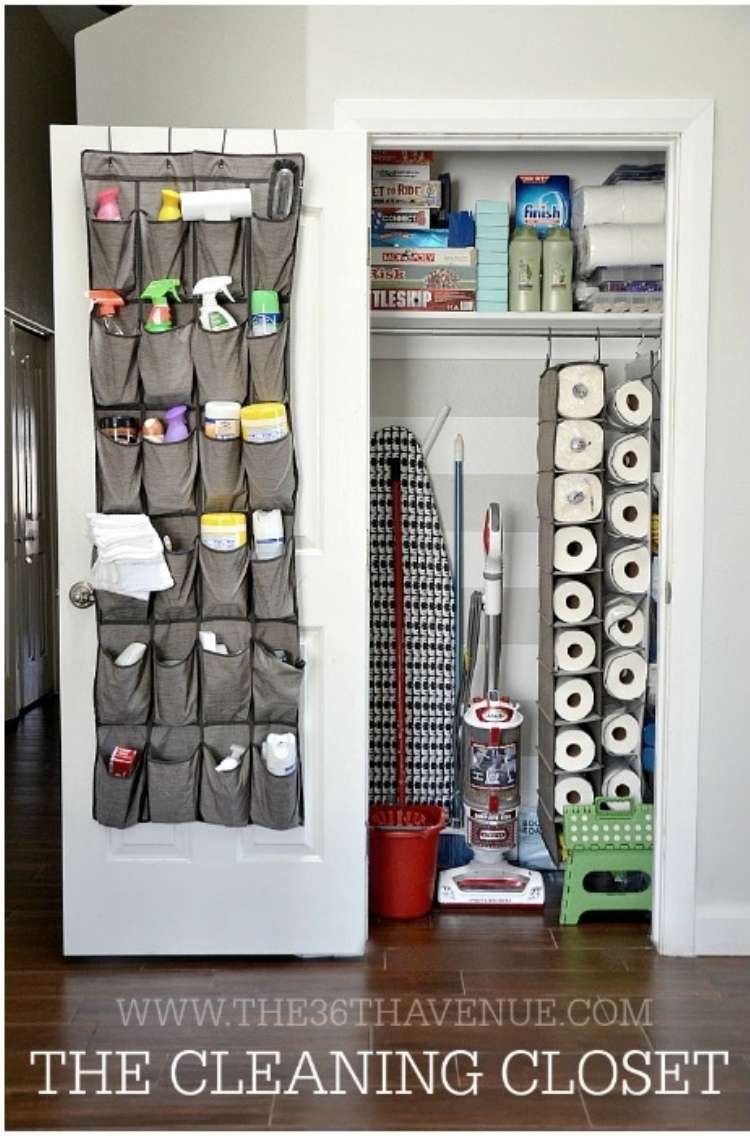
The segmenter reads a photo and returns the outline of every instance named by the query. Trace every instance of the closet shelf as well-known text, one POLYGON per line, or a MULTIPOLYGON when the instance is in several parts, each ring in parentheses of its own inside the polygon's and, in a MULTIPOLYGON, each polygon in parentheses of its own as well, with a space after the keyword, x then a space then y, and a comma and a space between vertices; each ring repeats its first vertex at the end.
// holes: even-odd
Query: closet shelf
POLYGON ((652 335, 661 333, 662 314, 629 312, 611 313, 574 312, 560 313, 489 313, 433 312, 415 311, 411 312, 371 312, 371 330, 377 334, 397 333, 395 334, 446 332, 457 334, 538 334, 545 335, 549 329, 553 335, 563 333, 567 336, 578 334, 582 336, 594 334, 598 331, 610 335, 619 332, 629 337, 637 336, 643 331, 652 335))

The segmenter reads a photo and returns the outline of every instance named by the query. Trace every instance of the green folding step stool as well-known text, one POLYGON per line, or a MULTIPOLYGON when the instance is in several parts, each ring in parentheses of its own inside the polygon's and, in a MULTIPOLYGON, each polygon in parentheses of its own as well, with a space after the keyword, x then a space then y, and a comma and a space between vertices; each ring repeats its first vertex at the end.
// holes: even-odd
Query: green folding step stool
POLYGON ((563 925, 577 924, 582 913, 591 911, 652 910, 653 832, 653 805, 616 798, 597 797, 592 805, 566 805, 563 816, 564 880, 559 923, 563 925), (642 873, 648 880, 647 887, 637 891, 612 890, 594 891, 587 888, 584 881, 592 873, 608 873, 615 877, 632 872, 642 873))

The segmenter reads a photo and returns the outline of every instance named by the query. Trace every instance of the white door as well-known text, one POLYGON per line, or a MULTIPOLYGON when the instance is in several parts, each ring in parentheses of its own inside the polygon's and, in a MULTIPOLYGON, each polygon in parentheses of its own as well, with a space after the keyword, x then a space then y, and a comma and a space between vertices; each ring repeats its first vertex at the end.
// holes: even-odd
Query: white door
MULTIPOLYGON (((95 609, 77 610, 67 599, 72 583, 86 579, 91 552, 84 531, 84 514, 95 507, 95 460, 89 380, 86 231, 80 174, 82 150, 166 151, 167 128, 114 128, 111 144, 105 127, 52 127, 52 183, 54 242, 58 454, 64 876, 64 951, 68 955, 144 954, 360 954, 366 937, 367 651, 368 341, 364 244, 367 230, 367 160, 364 135, 344 132, 278 131, 278 150, 305 154, 306 168, 293 304, 292 394, 300 479, 297 520, 297 563, 301 638, 306 661, 302 712, 305 826, 281 833, 254 826, 232 830, 199 823, 176 825, 141 824, 123 831, 103 828, 91 818, 95 742, 92 691, 96 648, 95 609)), ((229 131, 225 141, 227 153, 273 153, 272 131, 229 131)), ((171 149, 220 151, 222 130, 172 130, 171 149)))

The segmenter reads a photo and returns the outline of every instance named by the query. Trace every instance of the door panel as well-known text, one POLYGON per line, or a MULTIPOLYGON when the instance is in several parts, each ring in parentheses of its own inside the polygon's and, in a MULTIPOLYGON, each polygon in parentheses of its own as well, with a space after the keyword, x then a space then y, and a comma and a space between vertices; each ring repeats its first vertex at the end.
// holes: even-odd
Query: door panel
MULTIPOLYGON (((300 477, 297 517, 297 570, 302 652, 307 661, 301 712, 305 824, 284 833, 253 827, 231 830, 205 824, 139 825, 123 832, 102 828, 91 819, 91 783, 94 753, 92 689, 96 641, 93 610, 78 611, 64 600, 61 612, 65 945, 67 954, 361 954, 366 937, 367 593, 366 530, 368 480, 367 285, 363 254, 367 223, 367 161, 364 138, 354 133, 279 131, 278 149, 304 153, 306 169, 291 325, 292 404, 300 477)), ((84 514, 94 508, 94 460, 88 379, 85 228, 79 173, 81 150, 107 147, 107 128, 55 127, 52 132, 58 407, 84 406, 74 439, 67 431, 60 438, 61 591, 86 575, 91 552, 83 536, 84 514)), ((273 152, 273 132, 181 130, 172 131, 172 150, 225 149, 228 153, 273 152)), ((166 129, 115 130, 114 149, 165 151, 168 143, 166 129)))

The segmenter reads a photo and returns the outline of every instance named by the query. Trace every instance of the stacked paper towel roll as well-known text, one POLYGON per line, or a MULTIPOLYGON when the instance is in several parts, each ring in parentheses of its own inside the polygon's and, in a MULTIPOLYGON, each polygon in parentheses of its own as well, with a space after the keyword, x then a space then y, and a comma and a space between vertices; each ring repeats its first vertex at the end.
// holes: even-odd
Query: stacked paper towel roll
POLYGON ((630 801, 639 801, 641 797, 641 779, 639 774, 633 770, 625 759, 619 758, 607 763, 602 780, 602 796, 609 798, 618 798, 620 803, 609 801, 609 808, 616 811, 628 809, 630 801))
POLYGON ((596 654, 596 643, 592 634, 582 628, 569 628, 556 632, 554 646, 555 665, 559 670, 571 673, 579 672, 591 667, 595 660, 596 654))
POLYGON ((558 413, 562 418, 594 418, 602 412, 604 405, 604 370, 600 365, 592 363, 581 363, 564 366, 558 371, 558 413))
POLYGON ((591 782, 581 775, 573 774, 565 774, 557 779, 555 787, 554 800, 555 810, 558 815, 562 815, 565 805, 592 804, 594 799, 594 791, 591 782))
POLYGON ((590 528, 574 525, 558 528, 554 534, 553 549, 553 560, 554 568, 558 571, 569 573, 578 573, 590 570, 596 562, 598 549, 596 539, 590 528))
POLYGON ((645 692, 647 675, 647 665, 644 657, 635 650, 622 648, 610 651, 605 655, 603 673, 604 688, 608 695, 621 701, 632 701, 642 698, 645 692))
POLYGON ((584 729, 572 727, 564 727, 558 732, 555 739, 555 763, 557 767, 567 772, 577 773, 586 769, 594 762, 595 754, 595 744, 593 738, 584 729))
POLYGON ((639 742, 639 724, 637 718, 630 712, 619 709, 606 714, 602 724, 602 745, 606 752, 615 756, 622 756, 632 754, 637 751, 639 742))
POLYGON ((582 275, 589 276, 596 268, 612 266, 633 267, 647 265, 663 264, 666 244, 665 237, 665 227, 663 223, 647 223, 643 224, 598 224, 585 227, 576 234, 576 246, 578 269, 582 275))
POLYGON ((637 434, 627 434, 619 437, 610 444, 607 460, 607 469, 611 479, 622 484, 636 484, 646 481, 650 474, 650 440, 644 436, 637 434))
POLYGON ((584 678, 572 677, 558 680, 555 686, 554 702, 556 715, 565 722, 576 722, 582 720, 590 715, 594 706, 594 690, 590 681, 584 678))
POLYGON ((556 585, 553 592, 552 602, 554 615, 557 620, 567 623, 580 623, 590 618, 594 611, 595 601, 594 594, 588 584, 581 580, 571 579, 566 579, 556 585))
POLYGON ((605 560, 608 584, 616 591, 634 595, 642 595, 648 591, 650 576, 650 553, 647 545, 629 544, 615 549, 608 554, 605 560))
POLYGON ((609 532, 616 536, 626 537, 632 540, 645 539, 649 534, 651 514, 649 496, 645 489, 620 489, 606 496, 606 518, 609 532))
POLYGON ((609 409, 610 417, 615 424, 628 428, 641 427, 647 423, 652 413, 652 395, 650 390, 642 380, 629 380, 618 387, 614 392, 609 402, 609 409))
POLYGON ((591 470, 601 465, 603 459, 604 441, 603 429, 599 423, 585 419, 567 419, 558 423, 555 434, 555 464, 557 469, 568 471, 580 471, 591 470))
POLYGON ((611 598, 606 604, 604 616, 604 627, 605 633, 611 642, 620 647, 632 648, 641 646, 644 640, 645 632, 645 618, 643 612, 633 599, 623 596, 611 598))
POLYGON ((574 193, 571 214, 572 229, 579 230, 585 226, 618 224, 627 225, 664 223, 665 217, 665 188, 663 182, 625 182, 609 185, 580 187, 574 193))
POLYGON ((596 474, 580 472, 562 474, 554 478, 554 487, 553 514, 556 522, 568 524, 579 524, 594 520, 600 515, 602 508, 602 486, 600 478, 596 474))

